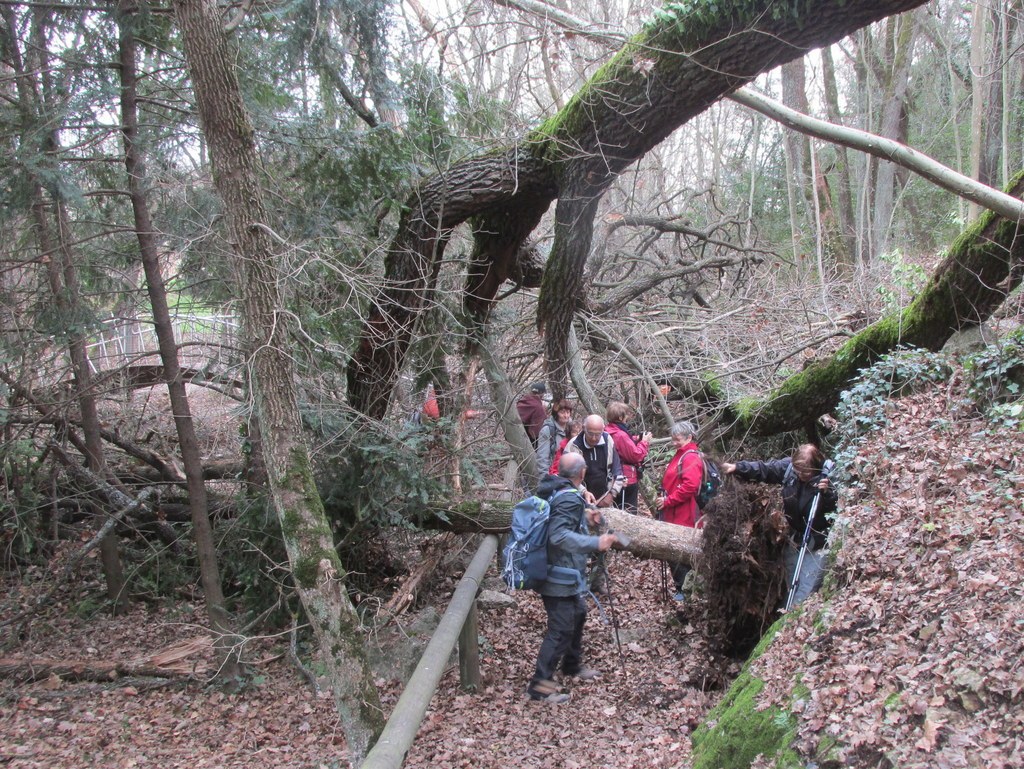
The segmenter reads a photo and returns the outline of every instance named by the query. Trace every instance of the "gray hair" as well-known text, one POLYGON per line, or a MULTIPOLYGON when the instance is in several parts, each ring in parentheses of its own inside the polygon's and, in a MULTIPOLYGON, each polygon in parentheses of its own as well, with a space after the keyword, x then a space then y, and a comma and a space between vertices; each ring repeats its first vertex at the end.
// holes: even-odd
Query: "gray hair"
POLYGON ((672 437, 679 436, 689 436, 696 437, 697 431, 693 423, 688 421, 682 421, 674 423, 670 430, 670 434, 672 437))
POLYGON ((586 461, 582 455, 578 453, 564 453, 559 462, 558 473, 559 477, 565 478, 571 480, 575 478, 585 469, 586 461))

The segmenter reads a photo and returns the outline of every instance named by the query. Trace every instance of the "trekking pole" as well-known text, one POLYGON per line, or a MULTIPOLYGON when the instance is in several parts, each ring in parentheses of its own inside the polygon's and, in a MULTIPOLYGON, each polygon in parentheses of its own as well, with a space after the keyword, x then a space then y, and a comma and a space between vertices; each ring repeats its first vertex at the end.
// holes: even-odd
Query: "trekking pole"
MULTIPOLYGON (((660 561, 661 571, 661 589, 663 599, 667 602, 669 599, 669 595, 667 586, 668 567, 666 561, 660 561)), ((661 508, 657 510, 656 520, 664 522, 664 512, 661 508)), ((659 489, 659 496, 664 498, 665 494, 663 489, 659 489)))
POLYGON ((795 570, 789 590, 784 610, 788 612, 792 607, 800 581, 800 574, 810 538, 811 536, 813 523, 821 494, 820 489, 815 496, 811 506, 804 532, 795 570))
MULTIPOLYGON (((788 612, 792 607, 800 581, 800 574, 809 543, 811 539, 813 523, 823 490, 819 488, 812 502, 804 532, 794 574, 791 583, 784 610, 788 612)), ((833 464, 831 461, 826 461, 819 476, 819 481, 828 479, 828 474, 833 464)))
POLYGON ((612 628, 615 641, 620 662, 620 667, 625 670, 625 662, 619 634, 619 624, 618 624, 610 577, 608 572, 606 554, 602 553, 600 559, 600 566, 604 573, 605 585, 607 592, 607 600, 612 628))

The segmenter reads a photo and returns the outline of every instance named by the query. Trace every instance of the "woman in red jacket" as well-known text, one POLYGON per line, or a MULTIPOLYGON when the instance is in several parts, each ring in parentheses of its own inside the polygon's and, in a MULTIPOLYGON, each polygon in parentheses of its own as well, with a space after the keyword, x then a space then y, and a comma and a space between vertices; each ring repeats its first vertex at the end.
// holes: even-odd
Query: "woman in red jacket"
MULTIPOLYGON (((670 431, 671 439, 677 450, 666 470, 662 482, 661 494, 658 499, 659 519, 667 522, 695 528, 701 526, 696 498, 703 478, 703 463, 696 442, 696 430, 692 423, 684 421, 674 424, 670 431)), ((675 600, 680 601, 686 600, 682 590, 683 581, 691 567, 681 564, 670 564, 676 589, 675 600)))
POLYGON ((614 501, 615 505, 632 514, 636 514, 639 488, 639 467, 648 455, 652 435, 649 431, 641 436, 631 435, 626 422, 630 409, 624 402, 611 401, 606 408, 606 430, 613 439, 615 450, 619 456, 625 481, 625 485, 614 501))

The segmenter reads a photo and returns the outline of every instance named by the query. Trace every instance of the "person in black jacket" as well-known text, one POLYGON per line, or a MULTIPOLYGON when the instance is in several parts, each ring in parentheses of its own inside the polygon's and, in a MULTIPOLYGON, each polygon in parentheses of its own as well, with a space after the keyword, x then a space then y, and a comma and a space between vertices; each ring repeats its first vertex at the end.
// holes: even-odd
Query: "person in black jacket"
POLYGON ((837 506, 837 494, 822 471, 826 458, 815 444, 803 444, 795 451, 792 457, 765 461, 742 461, 721 464, 722 473, 735 475, 745 480, 781 485, 783 506, 790 532, 785 554, 787 573, 787 585, 792 585, 803 537, 814 498, 820 492, 821 497, 818 503, 793 605, 801 602, 820 587, 823 576, 825 556, 824 551, 832 516, 837 506))
POLYGON ((537 489, 537 496, 550 500, 547 553, 548 557, 548 579, 539 589, 547 614, 547 630, 539 651, 535 673, 527 689, 530 698, 556 704, 568 701, 569 695, 561 692, 553 679, 555 672, 560 668, 566 676, 589 681, 599 676, 599 672, 582 664, 582 637, 587 611, 584 595, 587 589, 584 577, 588 554, 607 551, 617 539, 616 534, 591 535, 588 526, 598 524, 601 515, 596 509, 588 509, 580 492, 586 468, 585 460, 578 454, 565 454, 560 461, 558 476, 546 475, 537 489))
POLYGON ((583 456, 586 463, 584 487, 594 498, 594 504, 599 507, 612 507, 614 497, 619 494, 625 484, 621 463, 613 438, 605 430, 605 422, 601 416, 592 413, 584 421, 584 428, 579 435, 566 445, 565 454, 575 453, 583 456))

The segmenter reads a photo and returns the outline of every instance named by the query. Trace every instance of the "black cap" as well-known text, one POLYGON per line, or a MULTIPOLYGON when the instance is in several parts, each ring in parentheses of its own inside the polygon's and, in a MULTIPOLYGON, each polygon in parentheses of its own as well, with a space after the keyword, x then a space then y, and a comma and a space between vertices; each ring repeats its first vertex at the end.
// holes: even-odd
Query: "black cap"
POLYGON ((532 384, 529 388, 531 392, 536 393, 546 393, 546 386, 544 382, 537 382, 532 384))

